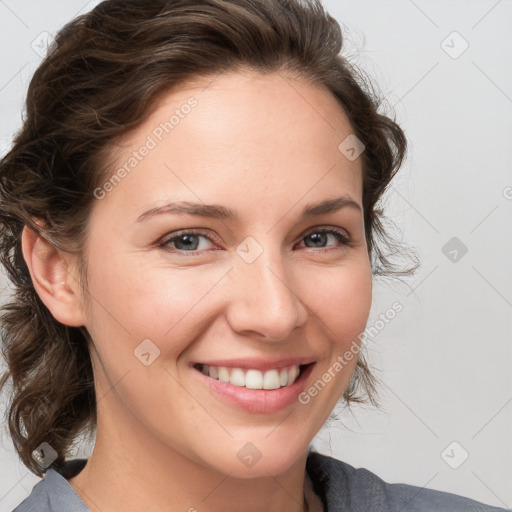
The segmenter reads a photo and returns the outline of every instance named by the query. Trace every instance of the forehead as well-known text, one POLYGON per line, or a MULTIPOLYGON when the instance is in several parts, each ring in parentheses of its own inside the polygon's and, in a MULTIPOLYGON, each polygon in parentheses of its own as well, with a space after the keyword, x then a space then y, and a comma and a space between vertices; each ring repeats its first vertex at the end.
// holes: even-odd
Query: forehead
POLYGON ((244 202, 247 206, 255 199, 269 199, 289 203, 307 195, 308 202, 328 193, 332 196, 348 192, 360 199, 362 193, 361 158, 350 161, 338 147, 352 132, 349 120, 343 109, 329 90, 303 81, 296 80, 283 73, 232 72, 188 82, 177 90, 161 95, 144 122, 117 143, 106 178, 123 175, 110 189, 102 203, 139 209, 172 199, 216 202, 219 195, 233 203, 244 202))

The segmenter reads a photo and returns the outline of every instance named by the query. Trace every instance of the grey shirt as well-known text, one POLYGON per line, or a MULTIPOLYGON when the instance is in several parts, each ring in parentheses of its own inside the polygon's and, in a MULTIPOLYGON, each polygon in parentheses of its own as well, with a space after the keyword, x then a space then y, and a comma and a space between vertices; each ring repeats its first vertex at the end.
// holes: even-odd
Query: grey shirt
MULTIPOLYGON (((306 471, 315 493, 320 499, 326 512, 504 512, 506 509, 486 505, 458 495, 405 484, 388 484, 371 472, 362 468, 358 469, 334 458, 310 451, 307 458, 306 471)), ((76 459, 65 463, 60 470, 48 469, 44 478, 35 485, 31 493, 13 512, 91 512, 67 480, 79 473, 86 463, 88 459, 76 459)))

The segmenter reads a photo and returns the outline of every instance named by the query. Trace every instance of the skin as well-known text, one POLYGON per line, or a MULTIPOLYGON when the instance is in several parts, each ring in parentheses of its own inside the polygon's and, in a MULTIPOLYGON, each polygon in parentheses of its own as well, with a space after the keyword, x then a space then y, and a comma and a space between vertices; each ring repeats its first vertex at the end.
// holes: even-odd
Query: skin
POLYGON ((78 285, 75 258, 55 250, 27 227, 23 234, 23 252, 38 294, 57 320, 67 325, 86 327, 93 340, 91 351, 98 405, 98 423, 95 447, 83 472, 68 481, 92 511, 258 511, 305 510, 303 491, 307 449, 347 386, 357 361, 355 357, 307 404, 296 402, 285 410, 260 414, 225 404, 201 382, 191 362, 238 357, 268 358, 307 356, 316 361, 306 389, 322 376, 365 328, 371 304, 372 279, 362 214, 362 158, 350 162, 337 147, 352 131, 347 116, 328 90, 276 73, 239 72, 220 75, 212 82, 194 83, 161 97, 149 118, 123 139, 112 155, 112 173, 141 147, 155 128, 193 95, 199 104, 102 199, 96 200, 91 214, 86 253, 91 304, 85 302, 78 285), (158 215, 138 224, 135 219, 146 210, 177 200, 222 205, 238 211, 240 221, 171 214, 158 215), (200 235, 196 254, 177 255, 176 241, 159 248, 156 243, 173 232, 194 228, 212 237, 212 242, 200 235), (300 217, 304 205, 349 195, 361 209, 347 207, 309 219, 300 217), (161 353, 148 367, 133 355, 137 345, 149 337, 161 353), (249 264, 235 251, 249 235, 262 247, 262 254, 249 264), (351 245, 346 245, 330 234, 315 244, 309 236, 317 227, 338 228, 351 236, 351 245), (261 452, 261 459, 250 468, 242 464, 236 453, 249 441, 261 452))

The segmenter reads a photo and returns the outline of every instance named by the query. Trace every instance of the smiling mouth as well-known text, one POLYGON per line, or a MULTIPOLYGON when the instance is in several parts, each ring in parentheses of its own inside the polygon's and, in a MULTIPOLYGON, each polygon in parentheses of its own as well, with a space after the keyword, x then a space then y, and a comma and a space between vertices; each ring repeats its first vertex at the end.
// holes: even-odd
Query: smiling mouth
POLYGON ((293 365, 283 368, 261 371, 257 369, 236 368, 232 368, 221 366, 213 366, 200 363, 196 363, 194 368, 210 378, 231 384, 235 386, 258 390, 273 390, 290 386, 301 376, 306 369, 314 363, 302 365, 293 365))

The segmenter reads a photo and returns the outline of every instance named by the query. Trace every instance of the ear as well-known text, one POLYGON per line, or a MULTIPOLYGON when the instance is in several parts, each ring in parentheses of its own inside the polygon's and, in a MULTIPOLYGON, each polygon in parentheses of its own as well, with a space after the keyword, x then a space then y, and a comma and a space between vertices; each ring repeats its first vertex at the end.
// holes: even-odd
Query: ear
POLYGON ((69 326, 85 326, 85 317, 82 310, 79 282, 70 270, 71 258, 69 254, 64 255, 34 230, 25 225, 21 239, 23 256, 29 270, 34 287, 40 298, 57 321, 69 326))

